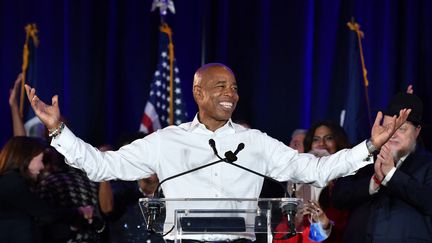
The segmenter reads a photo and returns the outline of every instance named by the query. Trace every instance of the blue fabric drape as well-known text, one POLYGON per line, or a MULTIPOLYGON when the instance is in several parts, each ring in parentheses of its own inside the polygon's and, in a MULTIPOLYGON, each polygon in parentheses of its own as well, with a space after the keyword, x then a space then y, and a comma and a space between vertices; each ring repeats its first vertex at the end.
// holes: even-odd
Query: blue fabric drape
MULTIPOLYGON (((392 95, 413 83, 416 92, 425 102, 425 133, 429 130, 432 117, 427 111, 432 105, 432 30, 432 2, 427 0, 409 1, 375 0, 329 1, 305 1, 191 0, 187 1, 175 1, 176 14, 168 16, 166 20, 173 30, 176 55, 190 115, 195 114, 196 110, 191 92, 193 73, 200 66, 203 59, 207 62, 223 62, 234 70, 239 84, 240 102, 234 118, 248 121, 253 127, 258 128, 283 141, 288 141, 292 130, 299 127, 308 128, 313 121, 325 119, 338 120, 346 98, 348 67, 349 31, 345 24, 353 17, 360 23, 365 35, 363 46, 370 84, 370 98, 373 111, 383 109, 392 95)), ((73 131, 79 136, 93 144, 114 143, 120 134, 136 131, 149 93, 150 83, 157 64, 159 14, 150 12, 151 1, 133 0, 123 1, 117 0, 65 1, 44 0, 40 1, 16 0, 0 2, 0 84, 1 88, 0 103, 1 122, 0 139, 1 146, 11 135, 11 126, 8 102, 8 91, 20 69, 25 24, 34 22, 38 23, 40 42, 38 53, 38 69, 39 95, 46 101, 50 101, 52 95, 59 94, 62 114, 67 118, 73 131)))

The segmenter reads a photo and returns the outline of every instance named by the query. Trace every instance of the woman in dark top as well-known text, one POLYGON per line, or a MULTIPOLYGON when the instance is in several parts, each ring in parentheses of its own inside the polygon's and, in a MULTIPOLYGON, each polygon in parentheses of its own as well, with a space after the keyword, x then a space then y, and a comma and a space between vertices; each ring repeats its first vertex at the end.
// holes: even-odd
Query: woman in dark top
POLYGON ((84 207, 78 209, 52 209, 43 201, 34 195, 31 191, 32 186, 40 172, 44 167, 42 160, 45 147, 44 144, 37 139, 28 137, 14 137, 9 140, 0 153, 0 242, 39 242, 40 236, 38 230, 38 226, 50 223, 59 220, 69 220, 82 214, 88 219, 92 217, 92 208, 84 207))

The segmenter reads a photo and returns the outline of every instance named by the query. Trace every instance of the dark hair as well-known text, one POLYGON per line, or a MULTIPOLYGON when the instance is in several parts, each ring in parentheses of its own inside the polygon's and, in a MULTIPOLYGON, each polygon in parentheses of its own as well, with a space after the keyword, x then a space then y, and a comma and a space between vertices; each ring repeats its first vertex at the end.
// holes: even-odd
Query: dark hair
POLYGON ((304 150, 305 152, 309 152, 312 148, 312 144, 314 135, 317 128, 321 126, 325 126, 325 127, 329 128, 335 140, 336 146, 336 151, 338 151, 342 149, 351 147, 350 142, 349 144, 348 138, 345 131, 342 127, 335 123, 331 121, 321 121, 312 125, 312 127, 308 130, 304 139, 304 150))
POLYGON ((37 138, 17 136, 10 139, 3 148, 0 153, 0 175, 4 174, 12 170, 18 170, 23 177, 27 180, 30 180, 30 177, 28 173, 28 168, 30 163, 32 159, 45 150, 45 143, 41 140, 37 138))

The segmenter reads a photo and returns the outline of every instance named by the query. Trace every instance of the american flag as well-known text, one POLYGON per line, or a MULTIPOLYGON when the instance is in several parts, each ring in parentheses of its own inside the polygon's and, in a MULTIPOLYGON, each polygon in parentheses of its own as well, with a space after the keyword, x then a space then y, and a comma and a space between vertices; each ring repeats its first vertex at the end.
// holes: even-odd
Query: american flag
POLYGON ((177 67, 171 40, 171 29, 165 24, 160 27, 159 59, 156 71, 155 71, 148 100, 145 107, 139 130, 147 134, 149 134, 159 129, 173 124, 178 125, 187 121, 188 117, 186 111, 186 107, 182 97, 181 84, 179 76, 179 70, 177 67), (170 107, 170 92, 171 88, 170 81, 171 71, 172 73, 172 85, 173 89, 172 96, 173 96, 172 111, 170 107), (170 121, 170 112, 172 116, 172 121, 170 121), (171 58, 173 59, 173 64, 170 63, 171 58))

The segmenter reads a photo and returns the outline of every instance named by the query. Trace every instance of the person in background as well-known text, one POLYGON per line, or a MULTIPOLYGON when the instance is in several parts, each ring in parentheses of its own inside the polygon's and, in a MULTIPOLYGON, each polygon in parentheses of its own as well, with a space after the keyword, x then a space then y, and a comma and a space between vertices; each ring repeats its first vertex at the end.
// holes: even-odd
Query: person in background
MULTIPOLYGON (((334 210, 329 201, 327 195, 331 189, 333 181, 332 181, 324 188, 312 186, 313 185, 308 184, 288 182, 288 190, 293 197, 302 198, 305 203, 315 205, 327 223, 329 217, 335 225, 324 228, 324 237, 316 238, 310 238, 309 235, 311 228, 311 221, 305 218, 303 221, 304 231, 301 233, 288 240, 278 242, 294 243, 295 242, 313 242, 326 240, 323 242, 338 242, 337 237, 345 224, 343 219, 346 218, 346 212, 339 212, 334 210)), ((335 153, 340 150, 350 147, 346 134, 342 127, 330 121, 321 121, 312 125, 310 129, 307 131, 303 141, 304 145, 304 150, 318 157, 327 156, 335 153)))
MULTIPOLYGON (((99 242, 103 239, 98 231, 103 230, 104 224, 98 212, 97 197, 97 187, 96 183, 90 181, 83 172, 68 166, 64 162, 64 157, 51 147, 47 147, 44 152, 43 169, 32 187, 34 194, 40 198, 51 207, 58 208, 73 208, 91 205, 95 211, 91 224, 86 225, 82 224, 79 228, 71 228, 70 225, 76 223, 66 221, 58 222, 41 227, 41 235, 42 241, 47 242, 99 242)), ((30 136, 36 136, 43 140, 49 140, 47 129, 42 124, 42 132, 28 133, 25 128, 24 123, 19 113, 17 101, 17 94, 24 75, 19 74, 9 95, 9 102, 13 124, 13 132, 14 136, 26 136, 27 133, 30 136)), ((34 126, 32 131, 38 131, 40 126, 34 126)))
POLYGON ((100 215, 98 201, 98 187, 97 183, 90 181, 86 175, 81 171, 66 165, 64 161, 64 157, 51 147, 45 149, 44 161, 45 169, 35 185, 34 191, 36 195, 47 203, 52 207, 71 208, 80 207, 86 205, 91 205, 94 211, 91 224, 87 224, 75 229, 71 229, 67 226, 69 222, 58 223, 43 228, 43 236, 44 242, 90 242, 97 243, 103 241, 103 235, 105 227, 105 223, 100 215))
POLYGON ((85 206, 73 208, 56 208, 50 207, 47 203, 36 196, 32 191, 36 182, 37 178, 44 167, 42 160, 44 155, 45 146, 39 139, 27 137, 18 136, 10 139, 3 148, 0 153, 0 242, 43 242, 40 230, 40 226, 64 222, 75 222, 75 224, 70 224, 66 227, 76 229, 91 221, 93 217, 93 208, 90 206, 85 206))
POLYGON ((303 129, 298 129, 294 130, 291 136, 291 141, 290 139, 289 147, 290 147, 296 150, 300 153, 303 153, 304 151, 304 147, 303 142, 306 135, 307 130, 303 129))
MULTIPOLYGON (((326 156, 330 154, 334 154, 344 149, 351 147, 345 130, 339 125, 330 121, 322 121, 314 124, 308 131, 304 141, 305 151, 313 154, 318 157, 326 156)), ((335 208, 330 198, 334 185, 338 179, 330 181, 324 188, 311 187, 311 196, 312 200, 317 200, 323 209, 327 216, 332 222, 334 225, 330 237, 323 242, 336 243, 341 242, 342 236, 345 230, 349 214, 349 210, 340 210, 335 208)))
POLYGON ((423 103, 417 96, 411 93, 399 93, 393 96, 384 114, 384 125, 397 113, 398 108, 410 108, 412 111, 405 122, 382 148, 374 164, 359 170, 357 174, 339 179, 335 186, 332 198, 337 207, 351 210, 351 214, 348 222, 347 229, 344 235, 343 242, 357 243, 370 242, 385 243, 389 242, 396 243, 432 242, 432 154, 424 150, 418 143, 422 126, 423 103))

